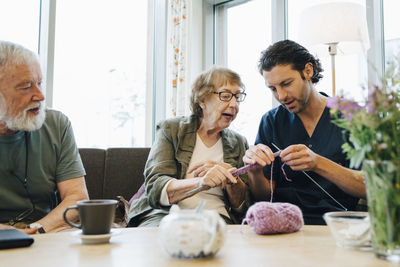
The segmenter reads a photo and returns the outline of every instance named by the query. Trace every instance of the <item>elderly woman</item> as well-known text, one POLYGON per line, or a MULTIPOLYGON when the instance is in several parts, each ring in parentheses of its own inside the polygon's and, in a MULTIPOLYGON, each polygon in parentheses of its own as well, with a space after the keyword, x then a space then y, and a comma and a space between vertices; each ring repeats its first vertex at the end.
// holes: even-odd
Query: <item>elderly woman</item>
POLYGON ((171 205, 175 204, 184 209, 192 209, 197 207, 202 200, 207 200, 204 209, 214 209, 224 218, 227 223, 238 223, 243 216, 249 204, 249 194, 246 174, 239 177, 233 177, 232 172, 243 165, 242 159, 248 146, 245 138, 227 128, 236 117, 239 110, 239 103, 245 99, 244 87, 239 75, 226 68, 214 67, 198 76, 193 85, 191 96, 191 109, 193 113, 191 116, 174 118, 161 122, 157 127, 157 134, 145 167, 145 193, 132 203, 129 214, 129 226, 158 226, 161 220, 168 212, 171 205), (191 190, 200 186, 204 189, 200 192, 187 194, 191 190))

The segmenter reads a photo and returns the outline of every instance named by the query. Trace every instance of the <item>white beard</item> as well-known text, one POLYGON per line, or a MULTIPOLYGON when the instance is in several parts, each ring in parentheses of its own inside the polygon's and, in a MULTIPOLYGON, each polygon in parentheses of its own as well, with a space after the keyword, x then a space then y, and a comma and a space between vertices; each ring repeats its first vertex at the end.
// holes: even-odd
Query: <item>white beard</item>
POLYGON ((9 117, 7 114, 7 107, 4 99, 0 94, 0 121, 3 121, 8 129, 15 131, 34 131, 42 127, 44 122, 46 114, 43 105, 43 101, 39 103, 40 105, 39 114, 32 117, 28 115, 28 110, 39 106, 37 103, 29 105, 25 110, 15 117, 9 117))

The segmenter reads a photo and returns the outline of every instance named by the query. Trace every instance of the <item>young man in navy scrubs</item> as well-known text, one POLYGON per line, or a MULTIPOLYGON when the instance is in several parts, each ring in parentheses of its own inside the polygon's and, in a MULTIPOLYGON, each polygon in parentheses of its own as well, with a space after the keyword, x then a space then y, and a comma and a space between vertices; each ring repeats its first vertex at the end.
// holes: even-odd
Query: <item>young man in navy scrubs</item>
POLYGON ((329 108, 326 107, 327 95, 316 91, 314 85, 322 78, 320 62, 302 46, 290 40, 284 40, 274 44, 263 51, 258 66, 267 86, 281 105, 271 110, 264 115, 261 120, 255 144, 248 149, 244 157, 245 164, 252 164, 257 163, 262 166, 249 172, 249 184, 255 201, 270 200, 272 182, 273 202, 287 202, 300 206, 306 224, 325 224, 321 216, 327 211, 354 210, 359 198, 366 198, 365 186, 360 172, 348 168, 349 163, 342 151, 341 147, 345 140, 341 129, 332 123, 329 108), (324 190, 320 188, 301 171, 306 171, 324 190), (280 157, 274 158, 273 151, 277 151, 278 147, 281 151, 280 157), (273 174, 271 179, 271 164, 273 164, 273 174), (281 169, 282 165, 288 180, 281 169))

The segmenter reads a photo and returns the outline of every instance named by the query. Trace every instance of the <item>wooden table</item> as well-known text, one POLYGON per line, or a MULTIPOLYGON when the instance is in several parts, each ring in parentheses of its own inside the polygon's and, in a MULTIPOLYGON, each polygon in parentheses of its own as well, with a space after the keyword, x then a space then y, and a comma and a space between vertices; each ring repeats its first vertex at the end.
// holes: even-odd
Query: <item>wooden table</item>
POLYGON ((400 266, 376 258, 373 252, 368 252, 341 248, 336 246, 334 240, 326 226, 305 226, 298 232, 289 234, 269 235, 263 236, 257 235, 247 226, 243 226, 242 231, 240 226, 228 226, 225 244, 215 257, 206 259, 188 260, 171 259, 163 250, 159 243, 157 228, 132 228, 124 229, 118 234, 111 238, 111 243, 94 245, 83 245, 75 232, 65 232, 53 234, 35 235, 35 242, 31 247, 5 250, 0 250, 0 267, 29 266, 52 267, 75 266, 79 267, 96 266, 122 267, 127 266, 213 266, 242 267, 265 266, 293 266, 298 267, 305 266, 309 267, 316 266, 369 266, 373 267, 388 266, 400 266))

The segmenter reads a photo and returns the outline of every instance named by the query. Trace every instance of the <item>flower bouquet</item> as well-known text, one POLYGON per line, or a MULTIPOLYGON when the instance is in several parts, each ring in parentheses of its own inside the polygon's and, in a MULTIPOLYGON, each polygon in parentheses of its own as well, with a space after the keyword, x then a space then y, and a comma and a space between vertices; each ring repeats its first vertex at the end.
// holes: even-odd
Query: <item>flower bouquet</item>
POLYGON ((375 86, 370 89, 367 99, 362 103, 340 97, 329 98, 327 104, 331 109, 335 124, 344 129, 349 141, 343 145, 342 149, 350 160, 350 167, 362 167, 367 189, 367 200, 371 223, 373 248, 377 256, 400 263, 400 60, 396 59, 389 64, 381 86, 375 86))

